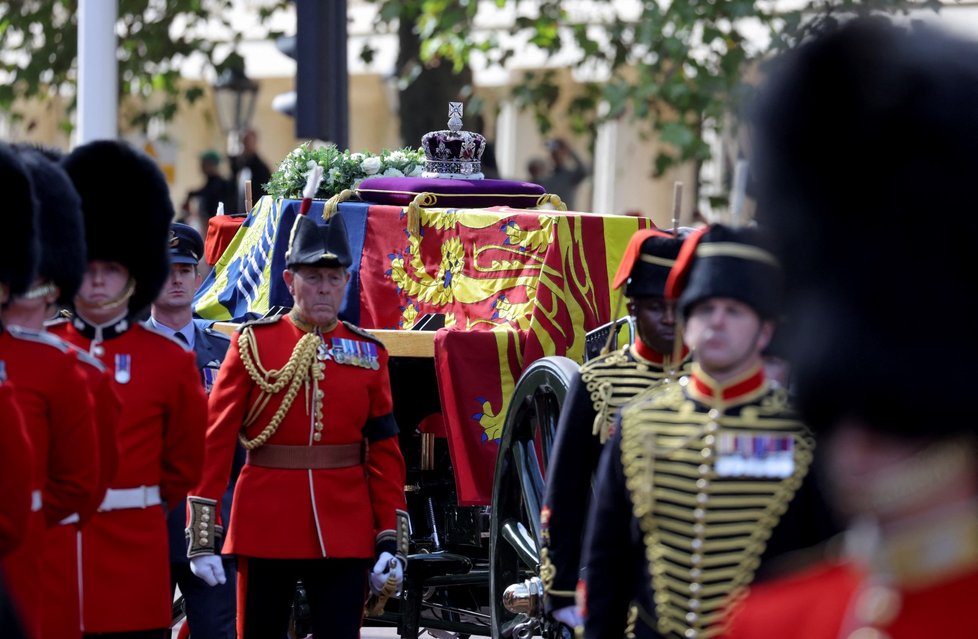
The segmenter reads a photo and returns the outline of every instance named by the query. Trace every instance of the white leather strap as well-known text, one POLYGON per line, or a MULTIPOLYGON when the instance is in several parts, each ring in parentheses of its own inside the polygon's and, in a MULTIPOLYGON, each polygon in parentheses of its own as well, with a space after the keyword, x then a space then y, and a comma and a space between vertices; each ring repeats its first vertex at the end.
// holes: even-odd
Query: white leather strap
POLYGON ((108 489, 105 497, 98 510, 102 512, 124 509, 145 508, 161 504, 160 487, 155 485, 153 486, 143 486, 125 489, 108 489))
POLYGON ((32 512, 36 512, 41 510, 43 505, 42 492, 41 490, 33 490, 31 495, 32 499, 31 508, 32 512))
POLYGON ((60 521, 58 525, 67 525, 77 523, 81 520, 78 513, 72 513, 60 521))

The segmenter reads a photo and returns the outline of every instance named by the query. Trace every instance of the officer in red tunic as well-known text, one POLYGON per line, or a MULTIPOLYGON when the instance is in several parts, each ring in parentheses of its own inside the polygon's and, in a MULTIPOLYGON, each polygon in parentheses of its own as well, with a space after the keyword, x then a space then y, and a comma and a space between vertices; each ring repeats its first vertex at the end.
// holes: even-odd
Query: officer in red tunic
POLYGON ((978 597, 978 428, 968 405, 974 389, 978 344, 974 338, 974 251, 978 220, 974 215, 974 177, 978 172, 978 44, 929 26, 899 26, 878 18, 853 20, 814 39, 782 59, 756 114, 759 214, 775 236, 792 296, 794 338, 789 340, 795 394, 800 412, 818 433, 826 461, 824 479, 835 507, 851 521, 844 543, 825 548, 821 560, 790 577, 756 588, 732 616, 729 638, 858 639, 906 639, 978 636, 972 609, 978 597))
MULTIPOLYGON (((77 443, 67 451, 67 457, 75 464, 87 463, 98 467, 96 485, 84 501, 75 504, 76 510, 55 520, 48 512, 47 529, 43 535, 39 577, 30 576, 31 582, 38 581, 41 591, 40 620, 42 635, 45 639, 78 639, 81 635, 79 582, 77 568, 77 529, 79 521, 90 516, 100 504, 109 481, 116 471, 118 460, 115 432, 119 403, 103 365, 98 360, 76 347, 45 333, 45 320, 55 314, 59 305, 68 305, 79 287, 86 266, 84 232, 79 199, 69 179, 50 151, 25 145, 19 152, 34 180, 39 204, 39 233, 41 249, 38 276, 32 289, 24 295, 15 297, 4 309, 3 316, 15 334, 25 334, 28 338, 52 343, 59 349, 69 348, 77 360, 95 404, 96 454, 85 454, 77 443)), ((70 389, 66 392, 55 389, 50 393, 67 401, 79 389, 70 389)), ((58 384, 66 381, 49 374, 38 379, 58 384)), ((81 433, 73 432, 57 439, 70 441, 81 433)), ((50 455, 53 464, 58 461, 57 455, 50 455)))
POLYGON ((386 349, 372 335, 336 318, 352 262, 342 218, 335 216, 322 226, 300 215, 293 228, 283 276, 296 304, 288 314, 244 324, 235 335, 211 394, 204 479, 188 499, 189 554, 193 573, 213 585, 224 580, 222 564, 215 551, 222 528, 217 506, 227 483, 238 439, 249 452, 235 489, 229 530, 222 552, 238 556, 238 629, 241 639, 262 639, 285 636, 296 583, 301 578, 310 602, 314 636, 344 639, 358 638, 369 579, 371 589, 378 592, 389 579, 399 588, 405 561, 408 537, 404 492, 405 469, 393 417, 386 349))
POLYGON ((116 428, 120 463, 98 511, 84 526, 81 537, 82 622, 86 636, 165 637, 172 617, 165 505, 178 503, 200 476, 206 418, 206 398, 200 384, 193 357, 174 340, 140 324, 135 318, 152 302, 168 274, 168 237, 173 211, 165 179, 152 159, 122 143, 101 140, 78 147, 62 162, 81 198, 89 263, 74 303, 75 314, 71 320, 50 329, 98 358, 109 371, 123 408, 116 428))
POLYGON ((591 482, 603 444, 608 440, 619 409, 637 394, 657 384, 685 373, 687 349, 680 344, 679 358, 675 358, 677 331, 673 301, 664 299, 665 282, 682 245, 682 237, 655 230, 643 230, 635 233, 628 246, 613 283, 616 288, 624 284, 630 312, 635 318, 638 336, 633 343, 587 361, 572 382, 562 409, 547 474, 546 494, 541 514, 542 536, 541 567, 547 608, 554 618, 573 629, 582 622, 575 603, 575 593, 579 579, 581 544, 591 496, 591 482))

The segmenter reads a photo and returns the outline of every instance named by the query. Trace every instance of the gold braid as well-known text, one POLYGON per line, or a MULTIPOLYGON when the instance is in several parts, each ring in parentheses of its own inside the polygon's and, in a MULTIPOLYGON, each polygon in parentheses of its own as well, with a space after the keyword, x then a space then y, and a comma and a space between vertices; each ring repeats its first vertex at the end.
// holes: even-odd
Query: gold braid
POLYGON ((258 355, 258 347, 252 327, 248 326, 243 329, 238 338, 238 346, 242 362, 250 377, 261 391, 243 427, 247 428, 253 423, 260 411, 255 409, 257 405, 264 407, 272 395, 279 393, 288 383, 289 387, 279 407, 267 425, 256 438, 249 440, 242 430, 238 438, 247 450, 253 450, 265 444, 270 437, 274 434, 290 408, 302 384, 312 379, 317 382, 323 378, 323 373, 318 364, 317 353, 322 338, 316 333, 307 333, 297 343, 287 363, 280 370, 265 370, 261 365, 258 355))

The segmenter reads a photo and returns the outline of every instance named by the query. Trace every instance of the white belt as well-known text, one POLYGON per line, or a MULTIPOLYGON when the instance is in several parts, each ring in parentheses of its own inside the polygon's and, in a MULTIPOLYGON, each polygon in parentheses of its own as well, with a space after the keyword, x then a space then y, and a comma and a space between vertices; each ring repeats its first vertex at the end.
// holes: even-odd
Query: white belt
POLYGON ((31 496, 32 497, 31 510, 32 512, 36 512, 41 510, 43 505, 42 492, 41 490, 33 490, 31 496))
POLYGON ((161 504, 160 488, 157 484, 153 486, 143 486, 125 489, 108 489, 105 497, 98 510, 101 512, 124 509, 140 509, 161 504))
POLYGON ((58 525, 67 525, 77 523, 81 520, 78 513, 72 513, 60 521, 58 525))

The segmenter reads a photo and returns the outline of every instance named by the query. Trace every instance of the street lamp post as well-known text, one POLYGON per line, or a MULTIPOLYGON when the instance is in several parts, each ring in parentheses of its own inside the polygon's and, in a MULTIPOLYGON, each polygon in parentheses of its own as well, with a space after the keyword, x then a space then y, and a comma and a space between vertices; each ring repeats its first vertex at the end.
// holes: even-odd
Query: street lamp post
POLYGON ((227 136, 227 151, 229 156, 235 156, 241 153, 241 136, 249 127, 253 116, 258 89, 258 84, 249 78, 239 66, 233 66, 223 70, 214 85, 215 104, 218 119, 222 130, 227 136))

